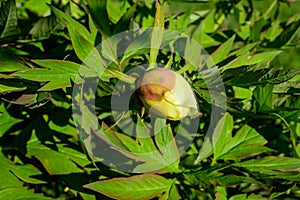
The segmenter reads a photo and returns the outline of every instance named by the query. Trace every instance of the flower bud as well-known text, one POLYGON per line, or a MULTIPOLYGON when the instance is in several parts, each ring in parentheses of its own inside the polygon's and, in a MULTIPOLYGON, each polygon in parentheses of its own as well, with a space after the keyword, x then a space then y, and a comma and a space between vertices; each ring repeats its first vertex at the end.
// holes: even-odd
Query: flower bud
POLYGON ((189 84, 182 76, 175 72, 171 70, 164 68, 156 68, 146 72, 139 78, 136 81, 137 94, 139 98, 149 114, 168 119, 173 120, 180 120, 187 116, 194 116, 198 114, 198 109, 197 102, 192 89, 189 84))

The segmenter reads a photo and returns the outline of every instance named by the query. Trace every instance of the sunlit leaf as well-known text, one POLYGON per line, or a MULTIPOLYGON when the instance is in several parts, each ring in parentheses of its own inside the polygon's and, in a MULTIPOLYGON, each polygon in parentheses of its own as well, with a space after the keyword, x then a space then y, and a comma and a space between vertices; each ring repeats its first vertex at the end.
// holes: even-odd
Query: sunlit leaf
POLYGON ((0 72, 13 72, 15 71, 28 69, 25 65, 20 62, 15 56, 9 54, 1 49, 0 50, 0 72))
POLYGON ((240 129, 237 132, 234 136, 232 136, 233 126, 233 120, 231 115, 227 114, 220 121, 215 129, 213 137, 214 141, 214 160, 223 159, 233 159, 233 160, 262 153, 271 149, 263 146, 267 141, 258 133, 254 129, 247 125, 245 125, 240 129))
POLYGON ((145 174, 143 175, 138 175, 127 178, 116 178, 109 180, 99 181, 85 185, 85 187, 101 193, 112 198, 123 200, 146 200, 160 195, 168 190, 172 183, 172 180, 168 180, 161 176, 152 174, 145 174))
POLYGON ((298 32, 299 32, 300 26, 300 20, 297 21, 291 24, 284 28, 284 29, 283 33, 278 36, 273 42, 268 45, 268 46, 272 48, 276 48, 289 44, 290 41, 295 37, 296 37, 298 32))
POLYGON ((228 54, 230 51, 232 47, 235 37, 235 35, 233 36, 221 45, 218 48, 218 49, 211 54, 213 61, 217 64, 225 59, 228 54))
POLYGON ((58 19, 63 23, 70 26, 78 32, 82 34, 82 35, 87 41, 92 42, 94 41, 94 38, 91 38, 91 35, 87 29, 81 24, 70 16, 62 12, 62 11, 51 5, 52 6, 50 6, 52 10, 58 19))
POLYGON ((83 153, 79 152, 76 150, 69 147, 66 147, 62 145, 59 145, 58 150, 59 151, 56 151, 39 143, 40 142, 35 139, 30 139, 32 140, 28 143, 27 152, 28 150, 27 155, 31 157, 34 157, 38 159, 49 174, 66 174, 78 172, 78 173, 83 172, 83 167, 84 167, 90 163, 89 161, 83 153))
POLYGON ((0 189, 13 188, 21 188, 23 184, 22 181, 30 183, 34 183, 36 184, 40 183, 44 183, 44 181, 31 177, 41 175, 41 172, 37 169, 31 165, 17 165, 12 162, 5 157, 4 157, 2 153, 0 153, 0 157, 1 169, 0 173, 2 181, 1 181, 0 185, 0 189))
MULTIPOLYGON (((34 189, 28 190, 28 189, 24 187, 16 188, 18 187, 12 188, 14 187, 10 188, 4 189, 0 191, 0 198, 3 199, 17 199, 21 197, 24 199, 36 199, 47 200, 51 200, 52 198, 44 196, 43 194, 39 193, 39 194, 34 192, 34 189)), ((61 199, 60 197, 59 199, 61 199)))
POLYGON ((26 86, 22 83, 17 83, 13 81, 4 80, 6 81, 0 80, 0 94, 15 92, 21 91, 26 89, 26 86))
POLYGON ((156 5, 157 5, 154 23, 151 36, 151 42, 150 57, 148 70, 152 69, 152 68, 156 67, 156 61, 160 47, 162 42, 164 29, 164 13, 163 8, 160 2, 158 1, 156 5))
POLYGON ((53 60, 35 60, 34 62, 39 65, 43 67, 43 68, 28 69, 28 70, 19 71, 13 74, 14 76, 22 78, 29 80, 40 82, 47 82, 43 87, 38 90, 42 91, 47 91, 56 89, 61 88, 70 87, 71 85, 71 80, 75 81, 76 76, 77 76, 80 65, 72 62, 67 61, 53 60))
POLYGON ((250 171, 254 171, 271 176, 281 178, 281 179, 294 180, 299 181, 300 179, 300 175, 299 171, 300 167, 300 160, 296 158, 286 157, 281 157, 269 156, 263 158, 245 161, 240 163, 236 163, 233 165, 240 167, 246 168, 250 170, 250 171))
POLYGON ((8 130, 15 124, 16 124, 22 121, 23 120, 15 118, 8 113, 7 112, 5 109, 3 102, 0 106, 0 119, 1 117, 0 124, 0 128, 1 126, 0 133, 0 137, 2 137, 6 132, 8 130))

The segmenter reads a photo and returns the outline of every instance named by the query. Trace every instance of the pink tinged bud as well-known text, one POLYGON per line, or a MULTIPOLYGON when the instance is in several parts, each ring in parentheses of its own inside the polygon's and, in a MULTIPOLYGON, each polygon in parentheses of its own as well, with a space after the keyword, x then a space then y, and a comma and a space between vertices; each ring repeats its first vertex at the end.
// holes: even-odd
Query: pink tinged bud
POLYGON ((137 93, 139 98, 150 115, 154 115, 172 120, 179 120, 187 116, 192 116, 198 114, 198 109, 197 102, 192 89, 186 80, 182 76, 171 70, 163 68, 157 68, 144 73, 136 82, 137 93))

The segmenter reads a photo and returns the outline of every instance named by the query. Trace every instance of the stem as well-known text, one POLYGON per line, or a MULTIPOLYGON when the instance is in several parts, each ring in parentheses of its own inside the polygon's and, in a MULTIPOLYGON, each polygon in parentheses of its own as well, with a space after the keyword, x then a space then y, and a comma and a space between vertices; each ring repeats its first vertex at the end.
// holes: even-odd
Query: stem
POLYGON ((276 113, 271 113, 283 121, 286 126, 288 127, 290 134, 292 144, 294 152, 294 155, 295 153, 297 157, 300 158, 300 152, 298 151, 296 143, 295 134, 291 128, 286 120, 278 114, 276 113))

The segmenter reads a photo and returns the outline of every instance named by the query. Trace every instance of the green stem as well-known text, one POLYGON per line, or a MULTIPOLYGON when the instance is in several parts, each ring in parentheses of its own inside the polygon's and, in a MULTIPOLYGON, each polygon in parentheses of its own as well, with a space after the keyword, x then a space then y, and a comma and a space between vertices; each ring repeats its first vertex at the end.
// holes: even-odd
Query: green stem
POLYGON ((296 155, 299 159, 300 157, 300 153, 297 148, 295 136, 295 134, 286 120, 278 114, 276 113, 271 113, 283 121, 286 126, 288 127, 290 134, 292 144, 295 156, 296 155))

